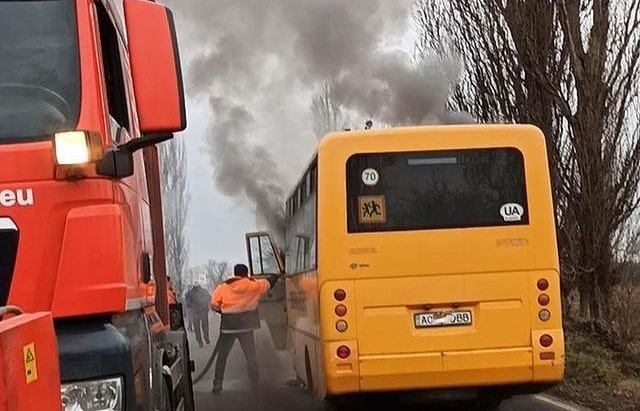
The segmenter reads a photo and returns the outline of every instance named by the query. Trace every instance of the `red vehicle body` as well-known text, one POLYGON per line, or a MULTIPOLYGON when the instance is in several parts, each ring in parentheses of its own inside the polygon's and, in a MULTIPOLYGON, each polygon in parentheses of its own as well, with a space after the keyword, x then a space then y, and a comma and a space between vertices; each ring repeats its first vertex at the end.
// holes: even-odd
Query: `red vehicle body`
POLYGON ((168 304, 157 145, 187 127, 177 40, 171 12, 161 4, 146 0, 19 0, 0 3, 0 306, 16 305, 26 312, 50 312, 54 321, 60 368, 62 410, 194 410, 189 353, 180 304, 168 304), (106 408, 102 402, 107 394, 115 398, 106 408))
MULTIPOLYGON (((0 322, 0 411, 36 411, 53 409, 60 400, 60 390, 57 346, 51 313, 36 313, 17 316, 0 322)), ((0 313, 4 308, 0 307, 0 313)))

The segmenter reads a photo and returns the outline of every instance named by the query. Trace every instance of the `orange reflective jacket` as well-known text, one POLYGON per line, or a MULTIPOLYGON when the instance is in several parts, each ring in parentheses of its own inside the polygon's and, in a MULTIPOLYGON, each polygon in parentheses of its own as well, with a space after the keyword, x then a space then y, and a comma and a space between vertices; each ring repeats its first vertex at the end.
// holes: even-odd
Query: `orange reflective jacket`
POLYGON ((269 280, 261 279, 256 280, 245 277, 237 277, 226 281, 216 287, 212 296, 211 305, 213 309, 225 313, 241 313, 255 310, 257 308, 260 298, 268 292, 271 286, 269 280))
POLYGON ((266 294, 278 279, 274 276, 269 279, 253 279, 246 277, 236 277, 228 280, 216 287, 212 296, 211 303, 211 307, 215 310, 221 312, 222 316, 220 328, 222 332, 241 332, 249 330, 258 329, 260 324, 257 308, 261 297, 266 294))

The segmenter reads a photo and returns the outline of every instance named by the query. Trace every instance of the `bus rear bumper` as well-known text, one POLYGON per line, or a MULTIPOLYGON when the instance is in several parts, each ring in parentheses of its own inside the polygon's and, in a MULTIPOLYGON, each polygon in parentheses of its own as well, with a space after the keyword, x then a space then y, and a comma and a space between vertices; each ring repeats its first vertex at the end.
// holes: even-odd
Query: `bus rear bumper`
POLYGON ((388 355, 362 355, 358 357, 358 365, 353 374, 347 372, 327 373, 327 387, 329 395, 353 392, 383 392, 484 387, 494 389, 501 387, 519 387, 516 394, 541 392, 535 386, 539 384, 545 387, 557 383, 562 379, 564 371, 564 353, 556 353, 556 360, 544 361, 534 358, 535 352, 531 347, 453 352, 388 355), (522 392, 524 387, 531 387, 530 392, 522 392))

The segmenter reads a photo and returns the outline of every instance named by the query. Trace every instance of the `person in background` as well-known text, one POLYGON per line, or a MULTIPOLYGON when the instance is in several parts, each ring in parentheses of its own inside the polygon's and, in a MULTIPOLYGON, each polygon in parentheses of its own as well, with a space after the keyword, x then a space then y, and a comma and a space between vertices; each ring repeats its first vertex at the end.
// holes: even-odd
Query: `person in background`
POLYGON ((167 295, 169 304, 176 304, 177 300, 176 295, 171 282, 171 278, 167 275, 167 295))
POLYGON ((190 293, 191 289, 195 286, 191 285, 188 289, 190 290, 185 293, 185 305, 187 321, 187 330, 190 332, 194 332, 194 317, 193 308, 194 310, 193 304, 190 297, 190 293))
POLYGON ((201 348, 203 345, 203 340, 206 345, 210 344, 209 327, 209 317, 211 294, 198 284, 196 284, 189 290, 185 296, 186 304, 191 313, 196 340, 201 348))
POLYGON ((254 335, 254 330, 259 329, 260 325, 259 315, 257 309, 260 298, 264 295, 274 286, 278 279, 276 275, 269 276, 268 279, 255 279, 249 278, 247 265, 237 263, 234 267, 234 277, 222 283, 215 288, 211 301, 211 308, 221 314, 220 334, 218 343, 219 349, 215 370, 215 374, 212 393, 219 394, 222 390, 222 384, 228 356, 237 338, 246 359, 248 373, 252 388, 255 392, 259 387, 259 380, 254 335))

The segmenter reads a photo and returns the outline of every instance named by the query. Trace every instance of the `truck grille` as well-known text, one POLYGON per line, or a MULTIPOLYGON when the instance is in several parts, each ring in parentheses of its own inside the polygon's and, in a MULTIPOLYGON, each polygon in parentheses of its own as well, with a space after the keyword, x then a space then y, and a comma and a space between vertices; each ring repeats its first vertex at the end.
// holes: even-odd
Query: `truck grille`
POLYGON ((0 306, 6 305, 8 298, 14 271, 17 253, 19 234, 16 226, 11 219, 5 218, 0 218, 0 306))

